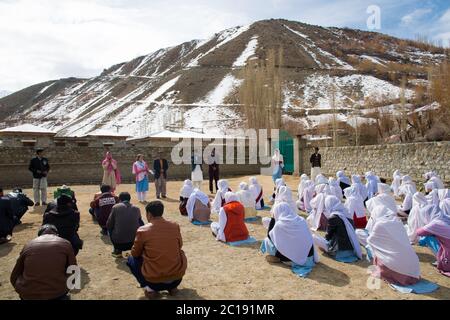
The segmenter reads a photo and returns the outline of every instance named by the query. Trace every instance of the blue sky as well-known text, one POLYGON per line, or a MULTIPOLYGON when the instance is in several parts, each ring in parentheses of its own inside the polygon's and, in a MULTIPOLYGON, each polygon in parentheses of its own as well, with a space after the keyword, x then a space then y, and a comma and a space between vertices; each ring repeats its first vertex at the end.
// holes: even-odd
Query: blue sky
POLYGON ((83 77, 94 76, 113 64, 129 60, 140 55, 147 54, 159 48, 175 45, 188 40, 206 38, 216 32, 232 26, 247 24, 258 20, 272 18, 284 18, 324 26, 350 27, 367 30, 367 6, 378 5, 381 11, 381 32, 399 37, 414 39, 418 33, 431 39, 442 41, 445 46, 450 46, 450 0, 377 0, 342 0, 338 1, 310 0, 146 0, 0 0, 0 89, 14 91, 38 82, 72 76, 83 77))

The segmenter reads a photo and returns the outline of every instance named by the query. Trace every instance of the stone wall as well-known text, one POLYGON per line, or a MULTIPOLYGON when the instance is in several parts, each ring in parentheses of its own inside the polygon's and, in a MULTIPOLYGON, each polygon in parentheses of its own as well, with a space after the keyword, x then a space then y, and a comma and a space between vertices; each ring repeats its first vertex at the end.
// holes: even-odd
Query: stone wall
MULTIPOLYGON (((103 173, 101 162, 107 149, 102 147, 53 147, 45 149, 45 156, 49 159, 51 170, 49 177, 49 184, 53 185, 72 184, 100 184, 103 173)), ((108 148, 118 162, 124 183, 134 183, 134 177, 131 172, 133 163, 137 154, 142 153, 150 167, 160 151, 165 158, 169 160, 169 179, 183 179, 190 178, 191 164, 176 165, 170 162, 172 147, 167 145, 163 147, 137 147, 129 146, 125 148, 112 147, 108 148)), ((31 174, 28 170, 29 161, 35 154, 34 148, 24 147, 0 147, 0 186, 6 188, 15 186, 30 187, 32 182, 31 174)), ((259 174, 260 166, 255 164, 248 165, 222 164, 220 168, 221 176, 227 176, 259 174)), ((208 179, 208 166, 203 164, 204 179, 208 179)), ((248 151, 246 154, 248 160, 248 151)))
MULTIPOLYGON (((356 147, 335 147, 321 148, 319 152, 322 154, 322 170, 325 174, 334 176, 338 170, 344 170, 347 175, 354 174, 362 174, 371 170, 381 177, 391 179, 394 170, 399 169, 404 174, 408 174, 417 182, 422 181, 424 173, 431 170, 435 170, 443 180, 450 182, 450 142, 440 142, 414 143, 403 144, 371 145, 356 147)), ((314 151, 312 148, 300 149, 303 160, 303 164, 300 168, 300 173, 305 173, 310 174, 310 166, 309 157, 314 151)))

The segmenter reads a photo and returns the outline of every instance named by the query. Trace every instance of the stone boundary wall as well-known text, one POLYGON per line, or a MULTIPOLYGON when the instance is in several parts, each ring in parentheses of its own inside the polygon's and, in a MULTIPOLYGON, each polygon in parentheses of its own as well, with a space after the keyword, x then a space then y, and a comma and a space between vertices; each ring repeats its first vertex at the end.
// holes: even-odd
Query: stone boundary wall
MULTIPOLYGON (((51 170, 48 180, 50 185, 75 184, 101 184, 103 173, 101 163, 107 150, 103 147, 50 147, 45 149, 45 156, 49 159, 51 170)), ((133 163, 137 154, 142 153, 151 169, 154 160, 160 151, 169 162, 168 180, 189 179, 191 174, 191 165, 176 165, 170 162, 171 146, 157 147, 130 147, 123 148, 115 147, 108 148, 118 162, 122 177, 123 183, 134 183, 135 179, 131 172, 133 163)), ((7 188, 16 186, 25 187, 32 187, 32 176, 28 169, 30 159, 35 156, 34 148, 26 147, 0 147, 0 187, 7 188)), ((220 169, 220 177, 260 174, 260 165, 254 164, 239 165, 235 164, 221 164, 220 169)), ((204 181, 208 179, 208 166, 204 163, 203 168, 204 181)), ((248 149, 246 155, 246 163, 248 163, 248 149)))
MULTIPOLYGON (((338 170, 344 170, 347 175, 354 174, 363 174, 369 170, 373 171, 381 177, 391 180, 394 171, 398 169, 404 174, 410 175, 416 183, 423 181, 423 174, 431 170, 435 170, 443 180, 450 183, 450 141, 443 142, 430 142, 401 144, 371 145, 355 147, 335 147, 321 148, 319 152, 322 154, 322 172, 328 176, 334 176, 338 170)), ((310 156, 314 151, 311 147, 299 151, 303 159, 299 174, 304 173, 310 174, 310 164, 309 160, 310 156)))

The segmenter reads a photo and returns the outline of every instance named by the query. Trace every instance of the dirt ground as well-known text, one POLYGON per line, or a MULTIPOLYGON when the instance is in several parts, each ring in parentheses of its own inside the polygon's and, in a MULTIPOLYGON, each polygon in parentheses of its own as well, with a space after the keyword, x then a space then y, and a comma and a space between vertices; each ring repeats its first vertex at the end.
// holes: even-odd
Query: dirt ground
MULTIPOLYGON (((450 279, 439 274, 431 264, 436 259, 427 248, 415 247, 421 262, 421 272, 424 279, 438 283, 441 288, 435 292, 427 295, 399 294, 382 281, 381 289, 373 290, 367 288, 369 262, 363 261, 351 264, 340 263, 322 254, 319 262, 307 278, 301 278, 292 273, 288 266, 267 263, 259 250, 260 242, 254 245, 245 247, 232 247, 215 240, 211 234, 209 226, 194 226, 178 212, 178 197, 182 181, 169 181, 168 186, 168 199, 164 200, 166 218, 180 223, 184 244, 184 250, 188 259, 188 269, 179 289, 179 295, 172 297, 162 294, 160 299, 400 299, 450 299, 450 279)), ((82 290, 72 291, 71 299, 144 299, 143 291, 138 286, 125 263, 125 259, 117 259, 111 256, 112 247, 108 237, 100 235, 99 226, 93 222, 88 212, 89 203, 98 186, 71 186, 76 193, 81 216, 80 236, 84 241, 84 247, 77 258, 82 270, 82 290)), ((12 242, 0 246, 0 299, 19 299, 9 281, 9 276, 20 251, 26 242, 35 237, 42 220, 43 207, 29 210, 23 219, 23 224, 15 228, 12 242)), ((266 231, 259 221, 247 225, 252 236, 259 240, 265 239, 266 231)), ((260 176, 259 181, 263 184, 266 199, 272 190, 271 177, 260 176)), ((248 176, 229 179, 231 188, 237 189, 239 182, 248 180, 248 176)), ((293 190, 297 190, 298 178, 287 176, 287 183, 293 190)), ((134 185, 121 185, 117 192, 128 191, 135 197, 134 185)), ((259 216, 269 216, 269 211, 259 211, 259 216)), ((151 185, 151 199, 154 199, 154 186, 151 185)), ((138 203, 144 218, 144 206, 138 203)), ((49 197, 55 189, 49 188, 49 197)), ((24 190, 29 196, 32 190, 24 190)), ((217 221, 217 215, 213 215, 212 219, 217 221)), ((204 182, 203 189, 207 187, 204 182)))

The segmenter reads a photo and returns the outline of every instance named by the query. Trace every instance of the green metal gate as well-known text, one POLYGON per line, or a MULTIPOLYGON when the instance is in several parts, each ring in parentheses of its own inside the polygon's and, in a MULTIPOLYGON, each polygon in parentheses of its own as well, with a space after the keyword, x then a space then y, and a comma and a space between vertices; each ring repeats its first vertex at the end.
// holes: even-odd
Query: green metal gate
MULTIPOLYGON (((288 132, 284 130, 280 130, 279 135, 279 144, 278 146, 274 146, 274 148, 279 148, 280 152, 283 156, 284 160, 284 164, 283 173, 288 174, 292 174, 294 171, 294 154, 293 150, 294 146, 293 138, 290 136, 288 132)), ((272 155, 273 153, 274 149, 273 151, 272 149, 272 155)))

